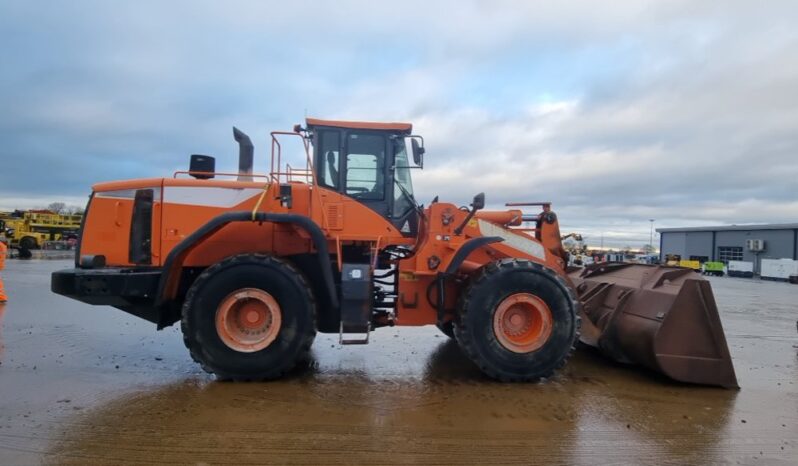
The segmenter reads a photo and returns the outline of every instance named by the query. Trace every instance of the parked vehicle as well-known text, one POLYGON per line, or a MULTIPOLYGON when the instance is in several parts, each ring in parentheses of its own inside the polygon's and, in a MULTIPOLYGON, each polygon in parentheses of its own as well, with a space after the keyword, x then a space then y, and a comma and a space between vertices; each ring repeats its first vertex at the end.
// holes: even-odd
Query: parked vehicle
POLYGON ((78 214, 61 214, 47 210, 17 210, 17 211, 0 213, 0 228, 9 240, 9 247, 29 250, 41 248, 46 241, 64 241, 77 238, 81 223, 82 215, 78 214))
POLYGON ((679 266, 682 267, 689 268, 698 271, 702 270, 701 269, 701 263, 697 260, 680 260, 679 262, 679 266))
POLYGON ((766 280, 789 281, 790 276, 798 275, 798 261, 786 258, 780 259, 762 259, 760 263, 760 277, 766 280))
POLYGON ((714 262, 710 261, 703 264, 703 273, 706 275, 719 276, 723 276, 725 272, 725 265, 721 262, 714 262))
POLYGON ((754 273, 754 266, 753 262, 745 261, 732 261, 728 261, 727 272, 730 277, 736 277, 749 278, 753 277, 754 273))

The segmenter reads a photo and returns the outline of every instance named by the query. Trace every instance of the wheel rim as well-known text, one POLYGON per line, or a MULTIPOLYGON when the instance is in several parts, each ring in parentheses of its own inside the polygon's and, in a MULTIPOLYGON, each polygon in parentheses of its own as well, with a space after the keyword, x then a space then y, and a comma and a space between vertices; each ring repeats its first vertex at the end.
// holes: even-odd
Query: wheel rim
POLYGON ((280 330, 282 317, 280 307, 276 300, 268 293, 262 290, 254 288, 243 288, 232 293, 222 300, 217 310, 216 317, 216 327, 217 333, 223 342, 232 349, 242 352, 256 352, 268 347, 276 338, 280 330))
POLYGON ((518 293, 505 298, 499 305, 494 314, 493 324, 496 337, 503 347, 515 353, 529 353, 542 347, 551 335, 553 326, 553 317, 548 305, 538 297, 529 293, 518 293))

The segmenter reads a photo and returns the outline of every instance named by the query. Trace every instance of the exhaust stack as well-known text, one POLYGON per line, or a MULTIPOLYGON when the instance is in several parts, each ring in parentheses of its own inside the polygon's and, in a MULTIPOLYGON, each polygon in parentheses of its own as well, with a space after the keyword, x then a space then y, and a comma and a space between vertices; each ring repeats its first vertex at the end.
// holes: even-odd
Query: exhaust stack
POLYGON ((239 143, 239 160, 238 181, 253 181, 252 172, 253 174, 254 154, 254 147, 249 136, 235 127, 233 128, 234 139, 239 143))

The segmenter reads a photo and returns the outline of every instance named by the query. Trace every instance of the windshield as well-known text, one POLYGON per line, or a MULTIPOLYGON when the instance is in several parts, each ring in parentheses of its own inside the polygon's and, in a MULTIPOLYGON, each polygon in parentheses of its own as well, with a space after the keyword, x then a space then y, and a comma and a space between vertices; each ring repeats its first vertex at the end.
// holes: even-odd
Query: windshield
POLYGON ((394 161, 395 168, 394 175, 395 179, 394 188, 394 199, 393 214, 394 218, 402 217, 408 210, 415 207, 415 201, 413 197, 413 190, 410 172, 410 167, 408 159, 406 146, 404 138, 398 138, 394 140, 394 152, 395 156, 394 161))

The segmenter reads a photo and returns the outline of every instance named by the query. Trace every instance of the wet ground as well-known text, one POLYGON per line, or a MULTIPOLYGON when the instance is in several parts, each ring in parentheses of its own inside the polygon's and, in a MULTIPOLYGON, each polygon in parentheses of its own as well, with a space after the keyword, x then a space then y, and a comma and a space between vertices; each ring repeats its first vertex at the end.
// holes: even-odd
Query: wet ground
POLYGON ((217 383, 191 361, 175 327, 157 333, 153 325, 111 308, 89 306, 49 293, 49 272, 71 265, 64 261, 9 261, 3 275, 11 300, 0 312, 0 464, 118 464, 122 463, 241 464, 287 463, 306 464, 368 463, 483 464, 798 464, 798 285, 729 278, 711 278, 741 387, 740 391, 675 384, 652 374, 614 365, 587 351, 579 351, 559 375, 540 384, 501 384, 485 379, 452 342, 432 328, 378 329, 369 346, 339 347, 336 336, 319 334, 312 349, 312 364, 283 380, 267 383, 217 383))

